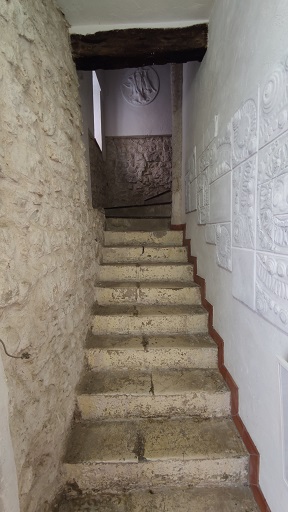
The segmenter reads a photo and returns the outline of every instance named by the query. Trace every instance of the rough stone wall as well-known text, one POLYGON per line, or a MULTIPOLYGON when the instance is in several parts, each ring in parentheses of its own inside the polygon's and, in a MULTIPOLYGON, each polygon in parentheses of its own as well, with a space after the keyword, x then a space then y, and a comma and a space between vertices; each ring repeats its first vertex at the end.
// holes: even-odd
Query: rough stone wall
POLYGON ((165 136, 127 137, 106 137, 106 159, 108 190, 108 200, 106 206, 134 205, 143 204, 146 199, 153 196, 167 191, 171 189, 171 177, 172 157, 171 136, 165 136))
MULTIPOLYGON (((0 346, 8 387, 10 403, 10 425, 19 483, 21 512, 46 511, 59 482, 57 476, 65 439, 74 408, 74 391, 82 365, 83 345, 94 295, 93 287, 104 216, 90 207, 87 194, 87 171, 84 162, 84 150, 81 138, 81 120, 79 108, 77 79, 69 48, 69 39, 66 23, 54 0, 0 0, 0 112, 0 248, 0 336, 10 353, 18 356, 25 352, 30 353, 30 359, 13 359, 5 355, 0 346)), ((6 440, 1 433, 0 439, 0 455, 6 440)), ((9 474, 5 474, 1 476, 1 488, 9 474)))
POLYGON ((99 147, 93 135, 89 131, 89 152, 90 164, 91 182, 92 204, 94 208, 104 207, 106 198, 107 188, 107 184, 106 165, 103 156, 102 152, 99 147))

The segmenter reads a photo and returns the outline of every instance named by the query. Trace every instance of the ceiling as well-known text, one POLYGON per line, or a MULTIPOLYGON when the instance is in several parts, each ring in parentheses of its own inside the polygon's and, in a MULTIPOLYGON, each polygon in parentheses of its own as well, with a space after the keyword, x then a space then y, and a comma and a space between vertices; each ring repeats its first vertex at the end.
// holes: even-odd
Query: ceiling
POLYGON ((134 28, 181 27, 206 22, 208 21, 214 0, 101 0, 57 0, 59 5, 71 27, 70 33, 86 34, 116 29, 134 28))

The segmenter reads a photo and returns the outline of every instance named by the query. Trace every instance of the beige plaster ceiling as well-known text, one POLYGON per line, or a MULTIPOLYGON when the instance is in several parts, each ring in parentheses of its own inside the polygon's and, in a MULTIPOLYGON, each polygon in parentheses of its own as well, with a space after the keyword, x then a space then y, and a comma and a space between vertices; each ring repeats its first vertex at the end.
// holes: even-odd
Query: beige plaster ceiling
POLYGON ((95 33, 97 31, 137 27, 147 28, 164 27, 180 27, 208 21, 214 0, 101 0, 57 0, 59 5, 71 27, 70 32, 81 34, 95 33))

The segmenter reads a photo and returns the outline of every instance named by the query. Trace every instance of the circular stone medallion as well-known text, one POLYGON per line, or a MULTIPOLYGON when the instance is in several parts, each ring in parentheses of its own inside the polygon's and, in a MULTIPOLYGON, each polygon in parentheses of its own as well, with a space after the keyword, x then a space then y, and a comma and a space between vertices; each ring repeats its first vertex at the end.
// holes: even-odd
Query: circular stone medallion
POLYGON ((130 104, 134 106, 144 106, 150 104, 156 97, 159 91, 160 82, 157 72, 151 67, 142 67, 134 69, 130 69, 125 73, 123 83, 122 81, 121 89, 124 99, 130 104))

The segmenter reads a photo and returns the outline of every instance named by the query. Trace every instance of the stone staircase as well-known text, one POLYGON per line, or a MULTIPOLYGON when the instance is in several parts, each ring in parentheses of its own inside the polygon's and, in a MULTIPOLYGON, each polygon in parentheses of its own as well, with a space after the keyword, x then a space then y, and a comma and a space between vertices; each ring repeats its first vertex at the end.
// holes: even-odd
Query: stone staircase
POLYGON ((69 437, 64 469, 67 484, 66 498, 59 507, 59 512, 179 512, 254 512, 258 510, 248 486, 248 455, 230 417, 230 395, 217 369, 217 349, 207 332, 207 315, 201 304, 199 288, 193 283, 193 268, 187 261, 186 248, 182 247, 182 232, 163 230, 162 219, 145 219, 140 231, 135 231, 138 219, 125 218, 125 231, 119 231, 121 223, 108 221, 97 293, 98 300, 93 313, 92 329, 87 339, 86 350, 87 367, 78 388, 78 418, 69 437))

